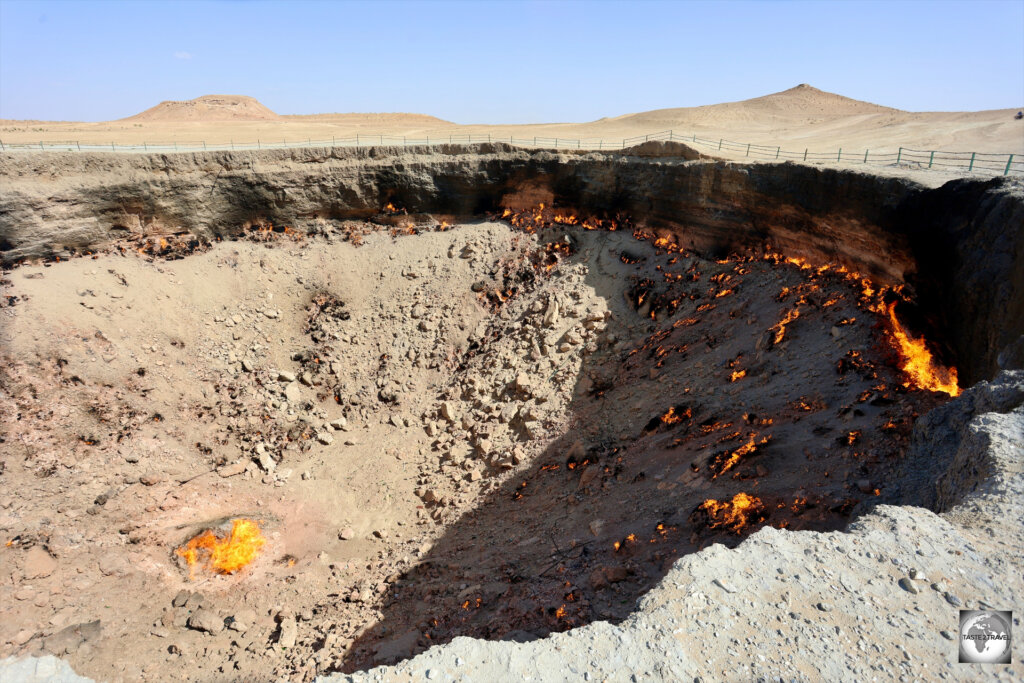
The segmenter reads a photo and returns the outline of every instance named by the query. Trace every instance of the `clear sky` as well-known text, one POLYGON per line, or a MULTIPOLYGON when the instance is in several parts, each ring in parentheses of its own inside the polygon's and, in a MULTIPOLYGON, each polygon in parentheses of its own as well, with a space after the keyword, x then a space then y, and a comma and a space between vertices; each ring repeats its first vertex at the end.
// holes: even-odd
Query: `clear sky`
POLYGON ((204 94, 249 94, 280 114, 340 112, 422 112, 460 123, 524 123, 589 120, 638 111, 741 100, 807 83, 824 90, 910 111, 971 110, 1024 107, 1024 0, 817 2, 622 2, 488 1, 436 2, 376 2, 124 1, 117 2, 0 0, 0 118, 94 121, 127 117, 165 100, 189 99, 204 94))

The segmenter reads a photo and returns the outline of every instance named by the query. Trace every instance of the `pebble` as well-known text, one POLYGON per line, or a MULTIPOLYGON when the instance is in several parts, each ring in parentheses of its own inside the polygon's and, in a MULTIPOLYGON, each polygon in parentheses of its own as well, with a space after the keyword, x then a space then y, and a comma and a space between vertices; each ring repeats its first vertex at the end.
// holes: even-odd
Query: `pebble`
POLYGON ((297 637, 297 625, 294 617, 287 617, 282 619, 279 628, 278 644, 282 647, 289 648, 294 647, 297 637))
POLYGON ((334 440, 330 433, 324 431, 318 433, 316 438, 321 444, 326 445, 330 445, 334 440))
POLYGON ((280 371, 277 376, 278 381, 282 382, 289 383, 296 381, 296 376, 294 373, 285 371, 280 371))
POLYGON ((944 597, 948 603, 955 607, 960 607, 963 603, 961 599, 957 596, 947 591, 944 593, 944 597))
POLYGON ((899 580, 898 585, 906 591, 912 594, 918 594, 919 590, 912 580, 906 577, 904 577, 899 580))

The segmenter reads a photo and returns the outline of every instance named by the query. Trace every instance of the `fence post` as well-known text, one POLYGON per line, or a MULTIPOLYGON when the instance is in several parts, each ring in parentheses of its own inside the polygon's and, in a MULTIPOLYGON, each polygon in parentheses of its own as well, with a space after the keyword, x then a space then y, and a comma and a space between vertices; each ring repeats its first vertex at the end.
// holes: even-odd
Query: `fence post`
POLYGON ((177 144, 175 140, 174 144, 174 148, 176 152, 177 150, 177 144))
POLYGON ((901 160, 902 151, 902 147, 900 147, 898 151, 898 155, 897 158, 896 163, 899 164, 901 160))
POLYGON ((356 136, 357 140, 357 145, 358 147, 360 143, 359 136, 358 132, 356 136))
POLYGON ((781 149, 780 145, 779 147, 777 147, 776 159, 778 159, 780 154, 781 149))
POLYGON ((205 141, 206 140, 202 141, 204 151, 208 150, 207 149, 205 141))
POLYGON ((719 152, 721 149, 723 140, 721 138, 718 147, 719 152))
POLYGON ((928 163, 928 168, 932 168, 932 166, 935 152, 933 149, 930 154, 929 165, 928 163))
MULTIPOLYGON (((76 144, 78 148, 78 151, 81 151, 80 145, 80 141, 76 141, 76 144)), ((1012 155, 1011 156, 1012 158, 1012 155)))
POLYGON ((234 147, 233 140, 234 139, 230 140, 231 148, 233 151, 234 149, 234 147))
POLYGON ((975 157, 976 153, 972 152, 971 158, 968 171, 970 172, 973 170, 973 166, 975 161, 975 157))
POLYGON ((535 135, 534 142, 534 146, 538 145, 537 144, 537 138, 535 135))
POLYGON ((3 145, 2 140, 0 140, 0 151, 6 150, 5 149, 3 145))
MULTIPOLYGON (((111 144, 112 151, 116 151, 115 148, 114 144, 112 141, 111 144)), ((40 146, 42 150, 42 143, 40 143, 40 146)))
POLYGON ((869 150, 866 150, 865 152, 864 163, 866 164, 868 160, 869 150))
POLYGON ((144 144, 144 151, 148 151, 147 143, 144 140, 143 146, 144 144))
POLYGON ((42 141, 40 141, 39 144, 41 150, 43 150, 44 149, 42 141))
POLYGON ((806 147, 805 150, 803 157, 803 161, 806 162, 807 158, 808 150, 806 147))
POLYGON ((261 149, 260 141, 258 138, 257 142, 258 146, 258 149, 261 149))
POLYGON ((749 153, 751 145, 752 144, 748 143, 746 152, 746 156, 750 157, 749 156, 749 153))
POLYGON ((380 143, 382 147, 383 144, 383 137, 381 134, 380 139, 380 143))
POLYGON ((1010 171, 1012 162, 1013 160, 1014 154, 1010 153, 1004 172, 1004 175, 1008 175, 1009 171, 1010 171))
POLYGON ((837 156, 837 162, 840 161, 841 161, 841 148, 839 148, 837 156))

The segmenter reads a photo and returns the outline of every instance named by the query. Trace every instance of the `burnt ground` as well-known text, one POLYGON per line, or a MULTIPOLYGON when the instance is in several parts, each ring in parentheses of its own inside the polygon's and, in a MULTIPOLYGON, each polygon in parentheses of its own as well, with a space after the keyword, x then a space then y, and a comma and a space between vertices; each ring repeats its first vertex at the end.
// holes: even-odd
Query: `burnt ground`
POLYGON ((907 386, 877 307, 880 294, 847 273, 788 262, 770 251, 738 255, 684 253, 627 230, 610 232, 558 225, 532 235, 487 221, 413 236, 400 218, 390 217, 392 232, 350 222, 305 239, 265 226, 244 242, 147 244, 45 265, 26 264, 4 274, 3 483, 1 597, 13 607, 0 631, 0 655, 48 652, 68 657, 80 673, 107 679, 241 680, 276 673, 296 680, 398 660, 458 635, 525 640, 598 620, 621 620, 679 557, 716 542, 732 545, 760 526, 835 530, 885 498, 915 418, 947 397, 907 386), (189 578, 172 551, 197 531, 240 515, 259 519, 269 543, 254 565, 234 575, 189 578))

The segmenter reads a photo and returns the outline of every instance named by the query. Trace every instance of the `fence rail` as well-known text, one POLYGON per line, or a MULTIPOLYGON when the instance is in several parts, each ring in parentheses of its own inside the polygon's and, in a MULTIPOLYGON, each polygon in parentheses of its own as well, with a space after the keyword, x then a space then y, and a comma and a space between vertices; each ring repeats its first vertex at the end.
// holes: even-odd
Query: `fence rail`
POLYGON ((358 135, 314 140, 260 139, 254 142, 229 142, 183 141, 128 144, 83 143, 78 141, 42 141, 35 143, 6 143, 0 140, 0 151, 33 151, 180 152, 276 149, 289 148, 389 146, 426 146, 448 144, 507 143, 515 146, 544 149, 619 150, 649 141, 676 141, 712 151, 740 153, 747 159, 880 165, 942 170, 959 170, 969 173, 996 175, 1024 174, 1024 155, 1017 153, 992 153, 919 150, 901 147, 896 150, 844 150, 840 147, 834 151, 789 150, 776 146, 740 142, 724 139, 709 139, 668 130, 619 140, 608 140, 597 138, 581 138, 496 136, 491 134, 467 134, 417 137, 388 135, 358 135))

